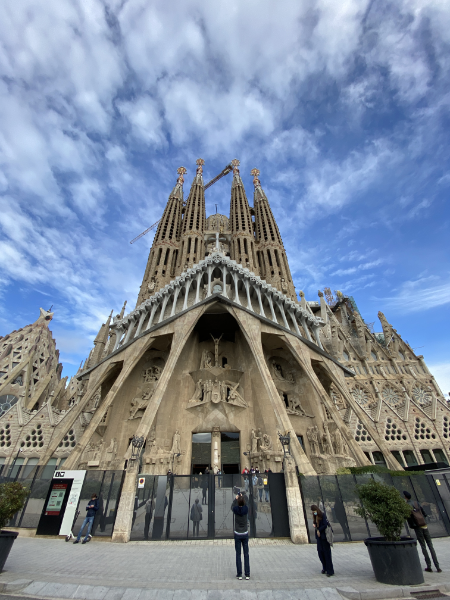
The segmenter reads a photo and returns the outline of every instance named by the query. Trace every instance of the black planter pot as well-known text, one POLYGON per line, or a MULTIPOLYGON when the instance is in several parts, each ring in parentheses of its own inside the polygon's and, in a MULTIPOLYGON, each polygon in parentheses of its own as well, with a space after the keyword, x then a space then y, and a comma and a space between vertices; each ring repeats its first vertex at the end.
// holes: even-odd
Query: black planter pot
POLYGON ((18 532, 1 530, 0 533, 0 572, 2 571, 14 542, 19 534, 18 532))
POLYGON ((424 582, 423 573, 417 549, 417 540, 409 538, 403 538, 399 541, 386 541, 383 537, 366 538, 364 542, 367 547, 375 576, 378 581, 385 584, 396 585, 416 585, 424 582))

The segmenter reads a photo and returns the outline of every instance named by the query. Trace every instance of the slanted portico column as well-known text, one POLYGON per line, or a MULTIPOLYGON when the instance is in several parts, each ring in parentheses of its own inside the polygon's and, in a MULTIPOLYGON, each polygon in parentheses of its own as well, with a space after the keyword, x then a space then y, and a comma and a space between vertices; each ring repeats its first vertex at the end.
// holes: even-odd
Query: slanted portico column
POLYGON ((289 324, 286 318, 282 301, 277 301, 277 304, 280 311, 286 328, 289 329, 290 329, 289 324))
POLYGON ((207 296, 208 298, 211 294, 211 283, 212 271, 214 267, 212 265, 208 265, 207 270, 208 279, 207 296))
POLYGON ((302 313, 301 317, 302 325, 308 340, 312 342, 313 341, 308 327, 305 315, 302 313))
POLYGON ((166 306, 168 302, 169 296, 169 291, 165 291, 163 294, 164 296, 162 307, 159 320, 158 322, 160 323, 161 322, 164 320, 164 315, 166 306))
POLYGON ((301 336, 301 332, 300 332, 296 318, 292 310, 291 311, 290 309, 289 314, 294 325, 295 330, 298 335, 301 336))
POLYGON ((238 288, 238 276, 236 272, 232 272, 232 276, 234 281, 235 293, 234 303, 241 304, 239 299, 238 288))
POLYGON ((249 287, 249 283, 247 279, 245 277, 244 281, 245 289, 246 289, 247 301, 247 308, 252 311, 253 311, 253 308, 251 303, 249 287))
POLYGON ((308 534, 304 516, 303 505, 294 459, 290 455, 284 457, 283 466, 286 490, 286 495, 289 518, 290 532, 291 539, 294 544, 308 544, 308 534))
POLYGON ((170 315, 171 316, 173 316, 175 314, 176 306, 177 301, 180 290, 180 286, 178 285, 177 284, 174 290, 173 301, 172 309, 170 315))
POLYGON ((254 288, 256 291, 256 292, 258 299, 260 311, 260 315, 266 318, 266 317, 263 306, 261 296, 261 291, 258 285, 255 285, 254 288))
POLYGON ((124 543, 129 542, 132 523, 136 491, 136 483, 138 472, 139 460, 135 460, 130 467, 126 471, 121 493, 115 522, 113 535, 111 541, 118 543, 124 543))
POLYGON ((140 317, 136 331, 134 335, 134 338, 138 337, 142 328, 142 326, 146 317, 147 313, 147 308, 145 305, 144 307, 141 311, 140 317))
POLYGON ((222 264, 222 273, 223 289, 222 294, 226 297, 228 298, 226 287, 227 267, 226 264, 222 264))
POLYGON ((129 340, 134 327, 135 321, 135 317, 133 316, 129 318, 128 325, 127 333, 124 340, 123 345, 125 345, 129 340))
POLYGON ((122 337, 124 330, 123 326, 122 326, 115 328, 116 338, 114 347, 113 351, 115 351, 118 347, 122 337))
POLYGON ((269 292, 266 296, 271 310, 272 316, 272 320, 276 323, 278 322, 276 316, 273 305, 272 299, 269 292))
POLYGON ((152 307, 151 313, 149 319, 149 321, 147 325, 146 330, 148 330, 151 328, 155 313, 159 304, 160 303, 155 302, 152 307))
POLYGON ((199 272, 198 274, 197 272, 197 282, 195 302, 193 303, 197 304, 200 300, 200 285, 201 279, 203 275, 203 272, 199 272))
POLYGON ((182 310, 186 310, 187 308, 188 297, 192 279, 188 278, 185 284, 185 294, 184 301, 183 305, 182 310))

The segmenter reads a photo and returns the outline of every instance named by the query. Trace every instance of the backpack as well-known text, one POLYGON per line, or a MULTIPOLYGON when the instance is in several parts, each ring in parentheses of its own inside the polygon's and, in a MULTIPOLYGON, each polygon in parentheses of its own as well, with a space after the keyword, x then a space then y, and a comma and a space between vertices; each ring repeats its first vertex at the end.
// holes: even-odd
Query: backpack
POLYGON ((333 546, 334 538, 334 533, 328 520, 327 518, 327 526, 325 530, 325 532, 326 538, 331 547, 333 546))
POLYGON ((412 504, 412 509, 411 516, 414 527, 421 527, 426 526, 426 522, 424 517, 420 506, 417 501, 412 504))

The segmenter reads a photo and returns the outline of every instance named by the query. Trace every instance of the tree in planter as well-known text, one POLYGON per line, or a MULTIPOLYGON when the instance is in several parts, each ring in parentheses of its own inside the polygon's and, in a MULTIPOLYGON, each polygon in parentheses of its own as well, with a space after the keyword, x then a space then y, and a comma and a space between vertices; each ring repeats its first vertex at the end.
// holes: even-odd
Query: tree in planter
POLYGON ((396 541, 400 540, 401 531, 405 520, 409 518, 412 510, 411 506, 407 504, 401 496, 398 490, 391 486, 376 481, 372 479, 368 483, 356 486, 356 490, 361 501, 361 506, 355 510, 360 516, 373 522, 383 537, 388 541, 396 541))
POLYGON ((29 494, 29 489, 18 482, 10 482, 6 483, 0 484, 0 530, 7 526, 8 522, 12 519, 15 514, 23 508, 26 499, 29 494))

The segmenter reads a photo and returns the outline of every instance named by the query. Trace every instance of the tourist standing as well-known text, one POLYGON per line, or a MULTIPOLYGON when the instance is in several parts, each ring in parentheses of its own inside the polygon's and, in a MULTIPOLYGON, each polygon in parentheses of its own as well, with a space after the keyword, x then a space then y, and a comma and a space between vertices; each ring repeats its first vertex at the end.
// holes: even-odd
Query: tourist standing
POLYGON ((331 547, 326 537, 326 529, 329 524, 325 514, 321 511, 317 505, 312 505, 311 509, 313 513, 313 525, 315 529, 315 535, 317 543, 317 550, 322 566, 322 574, 325 574, 329 577, 334 575, 334 571, 331 552, 331 547))
POLYGON ((242 494, 238 494, 233 503, 232 508, 234 515, 234 533, 236 557, 237 579, 242 580, 242 571, 241 546, 244 554, 244 571, 246 580, 250 580, 250 572, 249 551, 248 544, 249 540, 248 525, 248 506, 245 505, 245 501, 242 494))
POLYGON ((260 475, 257 479, 257 486, 259 497, 259 502, 262 502, 263 493, 264 489, 264 484, 263 479, 260 475))
POLYGON ((199 499, 197 498, 191 509, 190 517, 193 524, 193 537, 199 536, 199 524, 202 519, 202 508, 199 503, 199 499))
POLYGON ((427 544, 430 551, 437 572, 442 572, 434 549, 429 531, 425 520, 426 514, 422 506, 417 501, 413 502, 411 498, 411 494, 407 491, 403 491, 403 494, 407 502, 412 508, 411 516, 408 520, 408 525, 415 531, 417 539, 420 545, 427 565, 425 569, 426 572, 432 572, 430 557, 427 550, 427 544))
POLYGON ((201 485, 202 489, 202 504, 207 504, 207 493, 209 481, 209 476, 205 471, 205 473, 202 477, 201 485))
POLYGON ((87 524, 88 526, 87 532, 82 544, 84 544, 89 540, 90 534, 96 513, 99 507, 98 502, 97 495, 93 494, 86 508, 87 513, 80 530, 78 535, 75 541, 73 542, 74 544, 79 543, 84 529, 87 524))

